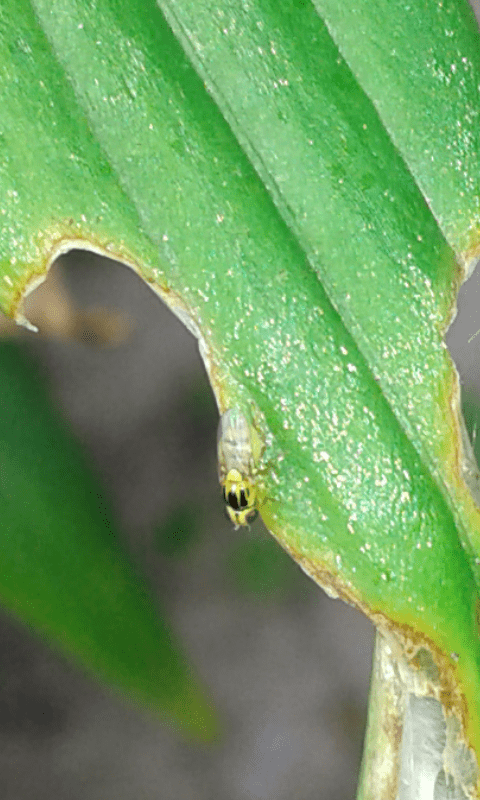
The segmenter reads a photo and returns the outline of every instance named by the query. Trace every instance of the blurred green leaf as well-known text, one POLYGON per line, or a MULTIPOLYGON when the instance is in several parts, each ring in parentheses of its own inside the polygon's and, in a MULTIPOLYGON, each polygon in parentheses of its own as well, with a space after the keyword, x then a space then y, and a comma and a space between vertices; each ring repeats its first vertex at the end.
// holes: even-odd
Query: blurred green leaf
POLYGON ((89 670, 93 670, 132 698, 161 712, 175 725, 180 725, 201 738, 210 738, 214 730, 213 714, 190 673, 173 635, 157 610, 152 598, 126 557, 112 513, 87 465, 81 449, 53 409, 33 361, 19 345, 0 341, 0 597, 7 608, 76 656, 89 670))

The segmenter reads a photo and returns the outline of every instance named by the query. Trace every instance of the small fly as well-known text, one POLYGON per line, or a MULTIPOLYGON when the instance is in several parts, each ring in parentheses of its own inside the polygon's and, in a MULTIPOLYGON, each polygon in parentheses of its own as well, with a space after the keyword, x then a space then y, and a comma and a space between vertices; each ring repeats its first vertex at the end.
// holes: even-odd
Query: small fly
POLYGON ((223 489, 226 515, 234 524, 236 528, 250 525, 256 518, 258 514, 258 495, 256 483, 257 471, 257 464, 261 454, 262 444, 256 430, 248 422, 245 416, 237 409, 233 408, 226 411, 220 419, 218 434, 218 455, 219 479, 223 489))

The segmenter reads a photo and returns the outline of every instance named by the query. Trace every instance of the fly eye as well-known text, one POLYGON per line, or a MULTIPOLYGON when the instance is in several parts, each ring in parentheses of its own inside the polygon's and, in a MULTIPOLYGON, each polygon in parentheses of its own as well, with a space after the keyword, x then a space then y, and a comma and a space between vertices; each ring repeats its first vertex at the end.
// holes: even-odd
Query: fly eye
POLYGON ((242 495, 244 499, 244 494, 242 490, 240 497, 240 503, 234 491, 229 493, 226 501, 233 510, 238 511, 242 508, 242 495))
POLYGON ((227 494, 224 489, 224 497, 225 501, 233 510, 237 511, 241 511, 249 506, 249 497, 250 493, 248 489, 242 489, 237 493, 232 491, 227 494))

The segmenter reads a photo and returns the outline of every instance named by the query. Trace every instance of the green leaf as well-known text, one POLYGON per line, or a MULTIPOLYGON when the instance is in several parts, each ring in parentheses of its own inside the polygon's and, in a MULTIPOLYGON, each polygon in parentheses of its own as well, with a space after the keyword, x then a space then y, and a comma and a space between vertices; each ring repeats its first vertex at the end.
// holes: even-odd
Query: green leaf
MULTIPOLYGON (((464 85, 442 79, 431 94, 432 58, 444 63, 447 27, 472 76, 480 71, 480 56, 462 1, 434 5, 412 0, 394 69, 407 76, 379 94, 356 66, 350 50, 346 63, 313 5, 300 2, 163 0, 163 13, 151 2, 76 2, 35 0, 32 4, 4 2, 1 20, 5 106, 0 184, 5 224, 0 239, 0 260, 5 279, 1 294, 3 305, 16 311, 20 292, 54 254, 76 239, 129 261, 198 336, 221 409, 241 405, 265 441, 262 515, 278 540, 320 584, 363 609, 383 631, 392 633, 410 655, 427 647, 439 667, 442 694, 480 751, 480 657, 476 617, 479 553, 479 513, 462 477, 463 455, 458 417, 458 381, 443 341, 462 274, 453 252, 473 254, 477 211, 477 185, 477 77, 468 80, 469 107, 460 120, 462 156, 457 178, 442 120, 458 121, 464 85), (413 73, 426 44, 420 23, 437 14, 427 25, 430 61, 413 73), (412 114, 386 119, 386 93, 391 108, 412 108, 412 114), (440 119, 442 134, 430 140, 431 119, 440 119), (429 142, 427 156, 419 158, 423 138, 429 142)), ((387 30, 399 8, 372 0, 369 13, 387 30)), ((357 29, 350 19, 344 39, 337 21, 327 20, 343 48, 357 29)), ((375 42, 364 36, 362 64, 374 56, 375 42)))
POLYGON ((470 5, 462 0, 447 0, 425 4, 378 0, 374 4, 364 0, 341 4, 333 0, 314 0, 314 4, 325 21, 342 54, 365 92, 372 100, 385 127, 422 191, 446 238, 458 254, 468 263, 478 257, 480 212, 478 156, 480 145, 480 113, 478 95, 480 79, 478 26, 470 5))
POLYGON ((151 597, 124 554, 112 513, 87 466, 80 448, 52 408, 34 363, 18 345, 1 341, 0 346, 0 564, 0 595, 5 606, 72 654, 85 665, 137 701, 161 712, 172 724, 179 725, 202 738, 210 738, 213 732, 213 717, 186 665, 173 636, 156 609, 151 597))
MULTIPOLYGON (((315 9, 302 3, 261 2, 262 18, 230 3, 225 12, 216 10, 215 4, 203 3, 200 11, 193 0, 164 0, 166 13, 267 187, 284 220, 292 230, 325 289, 412 443, 443 489, 459 525, 461 539, 471 556, 472 569, 477 570, 479 512, 464 488, 458 465, 458 423, 450 399, 458 381, 442 340, 450 319, 461 275, 450 250, 417 185, 412 178, 416 161, 405 147, 402 160, 390 132, 342 58, 315 9)), ((464 184, 476 182, 479 130, 476 115, 471 112, 480 78, 465 83, 465 91, 470 91, 468 109, 464 111, 462 131, 470 147, 464 146, 464 168, 459 171, 458 157, 447 149, 450 168, 448 182, 442 161, 441 178, 435 173, 445 216, 448 195, 450 216, 459 231, 457 198, 465 196, 464 184), (457 183, 452 188, 451 175, 456 175, 457 183)), ((416 99, 415 83, 405 98, 414 54, 423 53, 423 34, 414 40, 406 23, 405 64, 393 89, 387 81, 381 84, 392 108, 416 99)), ((425 69, 425 93, 421 94, 420 140, 430 128, 421 127, 421 120, 438 107, 458 119, 458 87, 447 84, 426 102, 432 74, 425 69)), ((470 73, 480 70, 477 39, 466 37, 461 53, 467 54, 470 73)), ((413 15, 420 29, 424 16, 442 14, 434 5, 426 13, 422 4, 408 6, 407 23, 413 15)), ((385 8, 381 2, 377 11, 371 3, 368 14, 381 13, 382 24, 392 37, 396 31, 385 8)), ((453 43, 465 32, 459 3, 459 32, 453 43)), ((444 156, 446 132, 436 148, 444 156)), ((463 213, 463 226, 471 236, 470 223, 463 213)), ((407 139, 411 128, 400 127, 401 116, 397 125, 407 139)), ((353 37, 355 29, 352 19, 345 27, 353 37)), ((424 161, 431 167, 431 152, 423 153, 424 161)), ((451 8, 445 11, 451 24, 451 8)), ((480 196, 477 184, 472 196, 480 196)))

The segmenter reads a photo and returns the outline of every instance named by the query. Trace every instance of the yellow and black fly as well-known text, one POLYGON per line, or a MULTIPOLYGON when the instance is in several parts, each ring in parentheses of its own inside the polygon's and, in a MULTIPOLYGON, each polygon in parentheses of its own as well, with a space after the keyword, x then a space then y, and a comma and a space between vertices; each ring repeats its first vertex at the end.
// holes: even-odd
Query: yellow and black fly
POLYGON ((236 528, 249 525, 257 518, 259 499, 257 481, 257 466, 263 448, 262 443, 255 429, 238 409, 233 408, 226 411, 220 419, 218 435, 218 457, 219 479, 223 489, 226 515, 234 524, 236 528))

